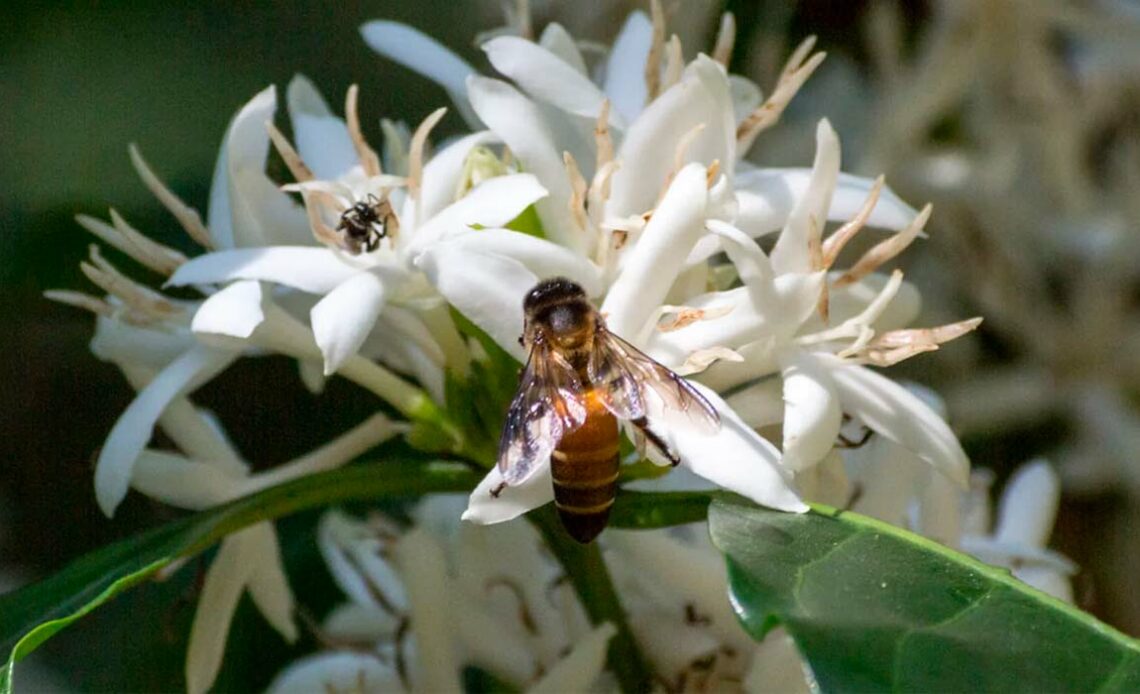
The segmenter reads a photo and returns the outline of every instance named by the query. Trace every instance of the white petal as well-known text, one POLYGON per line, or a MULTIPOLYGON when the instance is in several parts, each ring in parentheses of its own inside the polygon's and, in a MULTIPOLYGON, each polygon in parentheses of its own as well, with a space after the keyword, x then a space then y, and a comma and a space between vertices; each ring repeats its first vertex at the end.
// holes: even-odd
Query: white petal
MULTIPOLYGON (((420 212, 423 220, 429 220, 454 201, 464 173, 464 165, 470 152, 476 147, 497 141, 497 136, 489 131, 481 131, 456 140, 435 154, 424 167, 420 195, 420 212)), ((413 228, 421 224, 419 220, 402 220, 404 223, 413 228)))
POLYGON ((416 638, 415 670, 413 678, 419 690, 431 692, 461 692, 458 661, 457 663, 449 610, 438 602, 448 594, 447 564, 443 549, 429 533, 417 527, 404 535, 395 546, 394 555, 409 594, 411 608, 410 627, 416 638))
POLYGON ((818 689, 808 667, 804 662, 793 641, 781 627, 769 632, 757 649, 744 680, 744 690, 753 694, 809 694, 818 689), (812 687, 807 682, 810 678, 812 687))
POLYGON ((603 671, 610 641, 617 631, 613 624, 607 622, 597 627, 575 645, 569 654, 552 667, 541 679, 528 688, 527 692, 564 692, 587 691, 603 671))
POLYGON ((545 464, 533 475, 520 485, 504 487, 496 498, 491 492, 499 488, 504 480, 497 466, 488 473, 471 494, 467 510, 462 514, 462 520, 484 525, 505 522, 518 517, 553 500, 552 478, 549 464, 545 464))
POLYGON ((360 272, 336 288, 314 306, 310 315, 314 337, 324 357, 324 374, 330 375, 338 370, 347 359, 355 355, 374 325, 385 303, 387 291, 383 281, 377 274, 370 272, 360 272))
MULTIPOLYGON (((358 542, 351 545, 348 549, 354 563, 368 582, 372 590, 382 592, 385 599, 397 612, 406 612, 409 604, 406 585, 410 577, 401 574, 388 558, 381 556, 373 540, 369 538, 366 542, 358 542)), ((364 532, 370 531, 365 527, 364 532)))
POLYGON ((294 599, 286 577, 276 532, 271 522, 262 522, 249 528, 257 533, 258 537, 256 543, 251 543, 247 560, 253 563, 255 567, 248 580, 248 591, 252 600, 269 624, 289 643, 295 642, 298 637, 298 630, 294 618, 294 599))
POLYGON ((1058 571, 1051 566, 1025 565, 1012 569, 1013 576, 1033 587, 1066 602, 1074 603, 1074 598, 1072 584, 1068 574, 1058 571))
POLYGON ((376 606, 351 603, 345 603, 335 608, 324 619, 322 627, 325 632, 336 639, 348 642, 367 642, 393 638, 399 626, 399 618, 387 610, 376 606))
POLYGON ((659 609, 632 612, 630 616, 630 627, 642 651, 651 662, 655 670, 668 679, 675 678, 683 671, 694 665, 695 661, 704 660, 715 654, 721 647, 720 642, 703 627, 683 621, 679 611, 672 613, 659 609))
POLYGON ((533 174, 515 174, 494 177, 482 182, 463 197, 444 208, 414 231, 406 252, 412 258, 432 244, 449 236, 470 231, 474 227, 502 227, 517 217, 528 207, 547 196, 547 191, 533 174))
POLYGON ((379 603, 376 599, 363 575, 349 558, 349 547, 355 542, 361 541, 358 525, 347 516, 339 511, 327 511, 321 518, 318 527, 317 544, 331 576, 341 591, 356 604, 379 607, 379 603))
POLYGON ((1060 480, 1051 466, 1046 461, 1038 460, 1022 466, 1016 470, 1003 491, 994 532, 995 537, 998 541, 1017 543, 1040 547, 1046 546, 1052 531, 1060 499, 1060 480))
MULTIPOLYGON (((529 608, 536 628, 532 642, 542 663, 551 663, 566 646, 566 625, 563 614, 551 602, 548 588, 562 573, 561 567, 544 554, 544 544, 534 527, 527 523, 519 522, 494 525, 479 525, 461 522, 456 546, 458 571, 456 579, 466 594, 486 605, 488 609, 517 623, 519 596, 512 590, 496 583, 504 578, 516 584, 529 608)), ((552 490, 548 473, 546 501, 552 500, 552 490)))
POLYGON ((852 472, 850 477, 863 491, 853 505, 852 510, 905 528, 908 513, 914 502, 920 481, 929 468, 921 465, 921 460, 912 452, 884 437, 874 436, 861 447, 846 452, 845 457, 852 472))
POLYGON ((234 283, 206 299, 195 314, 191 327, 196 334, 217 335, 241 339, 248 339, 265 319, 265 309, 263 305, 265 298, 260 282, 253 280, 241 280, 234 283))
POLYGON ((961 490, 947 478, 927 467, 916 523, 916 530, 925 536, 935 540, 949 547, 956 548, 960 546, 960 537, 965 527, 961 490))
POLYGON ((470 65, 450 50, 427 35, 406 25, 390 21, 377 20, 365 23, 360 29, 363 39, 374 51, 435 82, 446 90, 461 114, 472 128, 480 127, 479 121, 472 111, 468 100, 466 84, 467 77, 476 73, 470 65))
POLYGON ((638 10, 631 13, 613 43, 606 62, 604 78, 604 90, 613 104, 614 109, 628 121, 633 121, 641 112, 647 99, 647 89, 644 77, 647 58, 652 41, 652 22, 644 12, 638 10))
MULTIPOLYGON (((780 464, 780 454, 776 447, 753 431, 713 390, 695 382, 694 385, 720 413, 721 425, 716 435, 708 435, 690 427, 675 426, 664 432, 659 431, 690 470, 722 487, 740 494, 759 504, 775 509, 793 512, 805 512, 808 508, 791 487, 788 474, 780 464)), ((649 421, 663 420, 666 413, 658 412, 649 421)), ((656 398, 648 398, 649 402, 660 408, 656 398)))
POLYGON ((316 294, 325 294, 357 272, 357 268, 342 260, 330 249, 307 246, 274 246, 269 247, 219 251, 198 256, 181 265, 166 283, 170 286, 180 286, 221 283, 237 279, 264 280, 316 294))
POLYGON ((305 212, 264 173, 269 147, 269 137, 264 123, 272 120, 276 105, 275 88, 269 87, 254 98, 233 118, 227 132, 215 171, 208 217, 210 229, 218 249, 271 245, 275 243, 310 243, 312 238, 305 212))
MULTIPOLYGON (((785 224, 796 202, 805 196, 810 187, 811 170, 800 168, 764 168, 738 174, 734 182, 739 208, 735 225, 753 237, 758 237, 778 230, 785 224)), ((871 179, 840 173, 827 215, 829 221, 846 221, 854 217, 862 207, 874 183, 871 179)), ((868 221, 868 226, 896 230, 904 229, 918 213, 888 188, 884 187, 868 221)))
POLYGON ((606 209, 607 215, 621 217, 640 214, 652 209, 667 175, 673 171, 677 144, 696 127, 705 126, 689 145, 685 161, 709 165, 716 159, 727 176, 731 179, 735 158, 735 123, 727 79, 722 67, 705 56, 700 56, 686 70, 682 80, 655 99, 629 127, 617 155, 622 164, 612 176, 610 198, 606 209))
POLYGON ((580 283, 590 297, 602 294, 602 281, 599 269, 585 257, 563 247, 536 237, 506 229, 487 229, 454 236, 446 242, 447 247, 468 252, 499 255, 511 258, 523 264, 540 279, 562 276, 580 283))
MULTIPOLYGON (((514 36, 502 36, 487 42, 482 47, 495 69, 512 80, 531 97, 544 101, 570 113, 593 119, 597 118, 606 96, 589 78, 548 50, 528 40, 514 36)), ((610 124, 618 128, 624 128, 624 121, 616 111, 611 111, 610 124)))
POLYGON ((296 75, 291 81, 287 90, 287 103, 292 122, 295 144, 299 154, 318 179, 329 180, 340 178, 359 162, 345 122, 333 114, 322 96, 310 80, 302 75, 296 75))
POLYGON ((864 367, 845 363, 834 357, 823 355, 818 358, 830 371, 844 411, 861 421, 873 430, 913 452, 943 474, 965 488, 968 484, 969 462, 957 439, 946 423, 919 398, 900 385, 864 367))
POLYGON ((136 461, 150 438, 156 421, 172 399, 195 389, 229 366, 238 357, 237 353, 219 350, 199 345, 190 349, 161 372, 140 392, 115 423, 100 453, 95 469, 95 492, 100 507, 109 518, 126 494, 136 461))
POLYGON ((987 536, 964 535, 961 540, 962 550, 987 563, 1008 568, 1030 565, 1038 566, 1067 575, 1073 575, 1078 569, 1077 565, 1065 556, 1048 549, 1017 543, 1003 542, 987 536))
POLYGON ((698 164, 689 164, 680 170, 626 259, 621 273, 610 289, 601 309, 613 331, 627 337, 636 335, 656 308, 661 305, 697 239, 703 234, 707 199, 706 176, 705 168, 698 164))
POLYGON ((323 365, 307 361, 299 361, 297 365, 300 378, 303 384, 310 393, 314 395, 319 395, 323 393, 328 380, 323 371, 323 365))
POLYGON ((562 25, 556 22, 551 22, 545 26, 539 39, 539 45, 548 50, 583 75, 587 74, 587 67, 575 40, 562 25))
POLYGON ((532 172, 549 191, 549 196, 536 203, 547 237, 553 241, 578 251, 584 251, 587 237, 574 227, 566 211, 571 192, 560 146, 538 106, 507 83, 497 80, 474 76, 468 80, 468 91, 472 105, 480 117, 505 143, 527 171, 532 172))
POLYGON ((465 591, 452 590, 447 605, 452 617, 456 639, 461 649, 461 658, 465 664, 478 666, 509 682, 525 682, 534 678, 540 669, 528 637, 531 636, 517 619, 510 621, 503 620, 482 601, 475 599, 465 591), (488 638, 488 634, 495 634, 493 639, 488 638))
POLYGON ((814 269, 811 265, 809 245, 812 237, 821 238, 840 168, 840 149, 837 135, 827 120, 823 118, 817 127, 816 140, 816 152, 810 180, 806 189, 796 202, 771 253, 772 266, 780 273, 793 272, 808 272, 814 269))
POLYGON ((450 249, 441 244, 429 249, 419 257, 417 264, 435 288, 449 303, 482 329, 509 353, 521 362, 525 359, 525 353, 518 340, 523 328, 522 302, 526 294, 537 282, 537 276, 516 260, 498 255, 469 253, 450 249))
POLYGON ((310 694, 314 692, 403 692, 404 688, 399 675, 394 667, 371 654, 342 651, 327 651, 295 661, 277 675, 267 689, 268 694, 310 694))
POLYGON ((819 462, 834 447, 842 421, 842 413, 827 371, 810 354, 798 349, 792 349, 782 358, 783 394, 786 410, 783 426, 783 464, 794 471, 805 469, 819 462))
POLYGON ((257 566, 249 560, 248 552, 257 535, 253 527, 226 537, 206 574, 190 634, 186 665, 186 680, 188 693, 195 694, 207 691, 213 683, 220 669, 231 622, 248 577, 257 566))
POLYGON ((181 455, 149 449, 140 454, 132 472, 131 486, 142 494, 176 507, 195 510, 208 508, 231 499, 240 479, 214 466, 190 460, 181 455))
POLYGON ((675 609, 683 603, 691 603, 699 614, 709 618, 708 630, 731 648, 745 648, 751 641, 739 625, 726 594, 727 586, 727 570, 723 557, 710 547, 682 541, 667 531, 631 531, 610 529, 607 533, 607 540, 617 551, 613 553, 613 562, 627 562, 641 587, 655 589, 667 597, 675 609))

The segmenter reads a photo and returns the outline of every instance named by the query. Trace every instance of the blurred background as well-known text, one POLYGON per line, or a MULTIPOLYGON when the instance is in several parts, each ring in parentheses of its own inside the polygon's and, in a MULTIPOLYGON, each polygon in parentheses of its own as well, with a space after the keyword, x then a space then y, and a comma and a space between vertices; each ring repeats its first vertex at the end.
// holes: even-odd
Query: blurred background
MULTIPOLYGON (((1123 0, 954 0, 917 2, 798 0, 665 1, 671 31, 679 33, 688 55, 711 45, 721 11, 734 11, 739 28, 732 68, 768 90, 790 49, 810 33, 830 55, 776 127, 761 137, 751 157, 767 164, 810 165, 816 120, 829 117, 844 143, 844 170, 886 176, 889 184, 912 204, 935 203, 929 238, 903 254, 903 267, 925 298, 921 326, 983 315, 980 331, 891 372, 938 389, 975 466, 995 470, 995 490, 1018 464, 1044 455, 1061 472, 1065 493, 1052 545, 1082 566, 1075 582, 1077 604, 1134 636, 1140 634, 1140 546, 1134 531, 1140 523, 1140 4, 1123 0)), ((91 486, 93 456, 133 394, 116 369, 89 355, 92 317, 41 298, 46 288, 87 289, 77 266, 92 238, 73 221, 77 212, 105 218, 112 206, 137 228, 188 253, 196 250, 138 180, 126 154, 134 141, 167 184, 204 213, 217 148, 232 113, 269 83, 282 89, 298 71, 313 79, 337 112, 347 86, 359 83, 364 130, 376 144, 384 115, 416 122, 448 99, 441 89, 371 53, 356 30, 365 20, 388 17, 425 30, 489 73, 473 35, 504 24, 498 1, 371 2, 5 3, 0 16, 0 315, 4 329, 0 407, 0 589, 52 572, 83 552, 168 518, 175 512, 132 495, 112 522, 98 513, 91 486)), ((120 652, 58 675, 61 686, 104 690, 128 681, 144 689, 178 688, 187 625, 193 610, 195 571, 184 571, 167 585, 145 586, 50 643, 40 660, 64 664, 91 652, 85 634, 98 634, 98 647, 120 652), (138 680, 138 663, 162 660, 170 670, 138 680)), ((320 398, 299 387, 284 401, 276 384, 298 376, 288 361, 270 358, 241 361, 201 391, 195 400, 218 412, 245 453, 261 467, 283 461, 369 413, 370 400, 335 380, 320 398)), ((562 22, 579 38, 609 42, 627 12, 648 2, 533 0, 535 23, 562 22)), ((220 689, 264 686, 256 664, 271 655, 246 653, 248 673, 227 672, 220 689)), ((236 627, 274 640, 266 629, 243 613, 236 627)), ((463 124, 451 113, 439 133, 457 132, 463 124)))

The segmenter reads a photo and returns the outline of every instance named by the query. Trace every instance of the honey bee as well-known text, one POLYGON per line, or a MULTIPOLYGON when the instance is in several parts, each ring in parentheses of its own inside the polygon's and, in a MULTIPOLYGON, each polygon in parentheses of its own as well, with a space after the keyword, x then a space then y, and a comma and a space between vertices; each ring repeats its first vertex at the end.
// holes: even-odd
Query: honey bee
POLYGON ((380 241, 388 234, 388 225, 394 222, 395 216, 390 204, 386 198, 382 200, 370 193, 365 201, 359 201, 342 213, 336 230, 345 232, 344 239, 346 250, 355 255, 361 254, 362 249, 367 252, 375 251, 379 246, 380 241))
POLYGON ((588 544, 605 528, 615 498, 619 469, 619 419, 628 421, 637 430, 639 449, 647 440, 675 466, 681 460, 648 424, 646 397, 658 397, 669 411, 683 414, 686 422, 712 434, 720 427, 719 415, 710 403, 684 379, 606 329, 604 318, 591 304, 581 286, 563 277, 540 281, 524 299, 524 332, 519 342, 529 349, 529 358, 521 376, 519 388, 509 408, 499 446, 498 463, 505 483, 492 493, 497 495, 505 486, 519 484, 550 460, 556 507, 564 527, 575 540, 588 544))

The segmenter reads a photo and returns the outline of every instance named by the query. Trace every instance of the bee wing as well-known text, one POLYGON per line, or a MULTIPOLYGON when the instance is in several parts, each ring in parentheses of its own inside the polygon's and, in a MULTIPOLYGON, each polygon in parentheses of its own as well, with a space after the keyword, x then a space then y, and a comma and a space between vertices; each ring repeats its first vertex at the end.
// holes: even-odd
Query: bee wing
POLYGON ((705 397, 683 378, 614 334, 603 328, 597 332, 594 351, 588 364, 588 371, 591 381, 602 392, 604 404, 616 417, 629 420, 637 420, 646 417, 645 393, 650 389, 660 398, 667 412, 681 415, 686 422, 708 433, 715 433, 720 427, 719 415, 705 397))
POLYGON ((534 346, 521 379, 519 388, 509 408, 499 445, 498 464, 507 485, 515 485, 524 481, 548 460, 564 434, 578 428, 586 420, 586 409, 582 395, 582 385, 575 372, 562 358, 540 342, 534 346))

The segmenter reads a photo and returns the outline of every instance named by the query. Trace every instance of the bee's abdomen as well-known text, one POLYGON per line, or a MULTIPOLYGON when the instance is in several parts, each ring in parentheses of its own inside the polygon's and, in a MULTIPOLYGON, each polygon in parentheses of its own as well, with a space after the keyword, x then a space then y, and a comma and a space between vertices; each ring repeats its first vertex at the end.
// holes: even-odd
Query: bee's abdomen
POLYGON ((619 468, 618 427, 616 418, 605 409, 591 407, 585 423, 576 430, 564 435, 552 456, 552 469, 555 503, 562 522, 569 534, 579 542, 589 543, 605 528, 614 501, 619 468))

